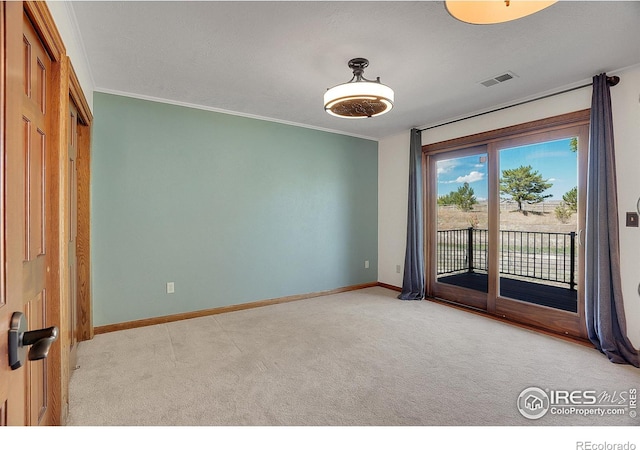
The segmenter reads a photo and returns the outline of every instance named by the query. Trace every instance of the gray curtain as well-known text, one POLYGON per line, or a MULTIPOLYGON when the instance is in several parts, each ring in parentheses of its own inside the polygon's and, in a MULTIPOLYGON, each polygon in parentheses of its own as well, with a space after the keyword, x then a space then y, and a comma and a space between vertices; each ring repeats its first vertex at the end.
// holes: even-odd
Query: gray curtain
POLYGON ((407 235, 402 291, 398 298, 404 300, 420 300, 424 298, 425 294, 424 253, 423 238, 424 234, 423 225, 422 165, 421 131, 417 129, 412 129, 410 140, 410 156, 409 179, 407 235))
POLYGON ((606 74, 601 74, 593 77, 593 91, 590 124, 590 140, 588 164, 585 249, 585 307, 587 328, 590 341, 614 363, 625 363, 640 367, 640 356, 627 337, 622 292, 620 270, 618 211, 613 128, 611 107, 610 88, 606 74))

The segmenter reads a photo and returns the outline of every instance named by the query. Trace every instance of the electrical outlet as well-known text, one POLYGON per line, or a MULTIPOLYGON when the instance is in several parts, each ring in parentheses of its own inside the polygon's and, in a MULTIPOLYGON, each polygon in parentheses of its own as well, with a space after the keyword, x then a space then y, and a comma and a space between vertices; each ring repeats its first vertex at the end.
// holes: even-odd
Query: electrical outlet
POLYGON ((365 260, 364 265, 365 269, 368 269, 369 267, 369 261, 367 260, 365 260))
POLYGON ((396 265, 396 273, 399 273, 397 274, 401 273, 401 265, 397 264, 399 265, 396 265))
POLYGON ((173 294, 175 291, 175 286, 174 282, 167 282, 166 286, 166 290, 167 294, 173 294))

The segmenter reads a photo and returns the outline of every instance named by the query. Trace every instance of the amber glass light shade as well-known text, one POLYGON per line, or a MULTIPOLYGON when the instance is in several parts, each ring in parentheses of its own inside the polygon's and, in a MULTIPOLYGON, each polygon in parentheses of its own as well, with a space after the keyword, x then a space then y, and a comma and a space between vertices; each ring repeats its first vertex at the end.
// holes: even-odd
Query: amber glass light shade
POLYGON ((556 1, 537 1, 501 0, 479 1, 467 1, 447 0, 445 3, 447 10, 453 17, 463 22, 474 24, 493 24, 511 21, 536 13, 556 3, 556 1))

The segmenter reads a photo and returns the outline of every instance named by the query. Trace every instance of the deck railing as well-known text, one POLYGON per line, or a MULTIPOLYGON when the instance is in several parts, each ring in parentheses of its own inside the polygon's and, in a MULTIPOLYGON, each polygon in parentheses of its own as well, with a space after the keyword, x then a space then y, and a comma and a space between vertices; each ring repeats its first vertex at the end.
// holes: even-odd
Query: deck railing
MULTIPOLYGON (((568 284, 570 289, 574 291, 576 284, 577 254, 576 249, 575 232, 559 233, 501 230, 499 238, 499 272, 502 274, 568 284)), ((487 272, 488 248, 488 230, 469 227, 465 229, 443 230, 437 232, 437 275, 467 272, 487 272)))

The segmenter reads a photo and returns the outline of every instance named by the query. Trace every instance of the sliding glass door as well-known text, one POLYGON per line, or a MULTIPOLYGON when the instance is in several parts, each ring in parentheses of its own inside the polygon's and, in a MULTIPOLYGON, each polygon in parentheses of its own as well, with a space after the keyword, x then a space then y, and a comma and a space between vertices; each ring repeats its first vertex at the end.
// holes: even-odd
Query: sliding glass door
POLYGON ((580 228, 577 212, 578 180, 577 135, 563 139, 507 148, 498 151, 500 208, 499 221, 499 294, 503 297, 577 313, 578 247, 577 235, 580 228))
POLYGON ((428 295, 479 309, 507 319, 582 338, 586 337, 584 323, 584 303, 582 296, 583 262, 582 231, 585 218, 584 214, 588 125, 581 123, 508 133, 505 137, 495 134, 477 145, 445 145, 425 146, 427 208, 426 226, 428 295))
POLYGON ((496 292, 493 313, 517 321, 577 337, 585 338, 583 283, 584 271, 584 250, 581 241, 585 221, 586 163, 588 144, 588 125, 563 128, 496 142, 490 146, 496 161, 495 173, 496 231, 496 292))
POLYGON ((488 156, 485 145, 436 155, 432 160, 431 172, 433 199, 431 211, 435 224, 432 237, 434 245, 433 266, 433 290, 436 295, 444 298, 457 296, 463 304, 485 309, 488 289, 488 156))

